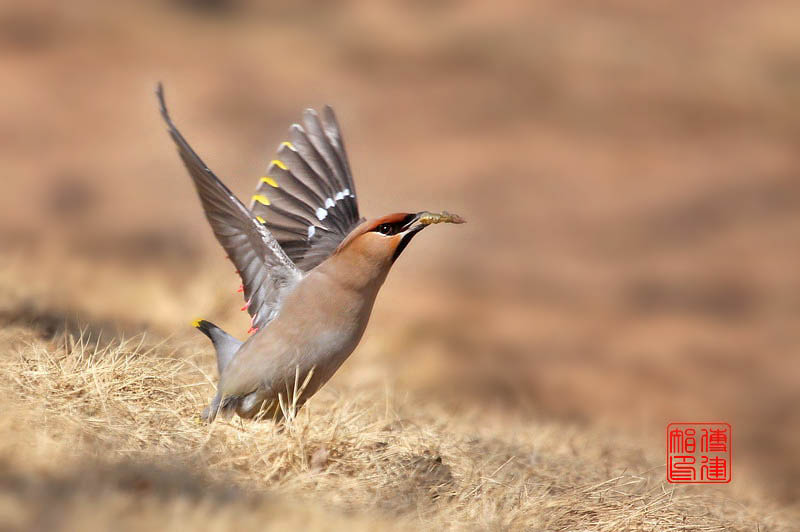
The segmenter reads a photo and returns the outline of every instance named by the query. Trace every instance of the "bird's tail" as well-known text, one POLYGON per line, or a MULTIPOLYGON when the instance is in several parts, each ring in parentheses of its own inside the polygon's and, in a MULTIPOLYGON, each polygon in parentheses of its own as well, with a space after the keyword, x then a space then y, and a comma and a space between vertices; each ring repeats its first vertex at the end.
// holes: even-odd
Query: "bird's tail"
POLYGON ((217 356, 217 363, 220 376, 230 361, 231 361, 241 345, 243 343, 227 333, 216 325, 206 320, 198 319, 191 324, 205 334, 212 342, 215 348, 217 356))

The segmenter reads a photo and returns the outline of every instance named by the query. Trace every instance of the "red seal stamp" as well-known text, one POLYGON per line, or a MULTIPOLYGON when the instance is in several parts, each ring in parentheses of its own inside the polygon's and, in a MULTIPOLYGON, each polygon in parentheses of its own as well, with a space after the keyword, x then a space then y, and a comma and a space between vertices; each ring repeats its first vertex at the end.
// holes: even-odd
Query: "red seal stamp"
POLYGON ((731 427, 729 423, 669 423, 666 432, 666 480, 671 483, 698 483, 702 484, 727 483, 731 481, 732 466, 731 427))

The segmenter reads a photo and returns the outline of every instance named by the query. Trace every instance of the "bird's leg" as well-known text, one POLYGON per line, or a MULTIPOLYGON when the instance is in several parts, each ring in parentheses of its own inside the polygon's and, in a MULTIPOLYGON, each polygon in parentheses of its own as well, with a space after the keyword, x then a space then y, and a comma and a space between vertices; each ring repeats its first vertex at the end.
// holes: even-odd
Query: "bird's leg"
POLYGON ((219 392, 212 401, 203 411, 201 415, 202 419, 209 423, 213 422, 220 413, 225 420, 230 418, 240 402, 238 398, 232 397, 226 397, 224 401, 223 401, 219 392))

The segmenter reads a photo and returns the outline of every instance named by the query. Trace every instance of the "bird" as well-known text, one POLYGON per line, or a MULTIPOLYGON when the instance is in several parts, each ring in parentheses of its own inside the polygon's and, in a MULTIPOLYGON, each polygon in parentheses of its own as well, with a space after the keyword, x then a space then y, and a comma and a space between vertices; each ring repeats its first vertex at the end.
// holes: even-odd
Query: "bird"
POLYGON ((240 274, 246 310, 252 318, 247 340, 239 340, 208 320, 198 319, 192 324, 211 340, 215 349, 219 378, 216 395, 200 416, 211 423, 219 414, 228 419, 235 414, 244 419, 284 419, 297 410, 326 383, 356 348, 367 326, 378 293, 395 261, 419 232, 431 225, 441 223, 464 223, 463 217, 445 212, 399 212, 369 219, 360 216, 356 191, 340 127, 332 108, 326 105, 320 114, 310 108, 304 111, 301 124, 293 124, 258 185, 248 209, 197 155, 171 120, 165 101, 162 83, 155 88, 161 116, 196 189, 206 217, 215 236, 240 274))

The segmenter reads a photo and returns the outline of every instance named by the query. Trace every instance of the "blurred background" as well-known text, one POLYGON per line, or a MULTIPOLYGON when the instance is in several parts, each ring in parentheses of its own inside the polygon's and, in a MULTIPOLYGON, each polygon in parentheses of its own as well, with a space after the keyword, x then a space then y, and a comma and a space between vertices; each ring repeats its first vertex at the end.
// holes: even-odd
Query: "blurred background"
POLYGON ((0 197, 0 324, 33 323, 46 336, 73 322, 109 331, 207 342, 187 324, 199 314, 243 338, 249 321, 239 311, 238 279, 212 236, 192 187, 159 118, 153 90, 161 80, 175 122, 203 159, 241 198, 248 198, 290 125, 306 107, 333 104, 343 127, 363 214, 445 209, 462 214, 470 223, 426 232, 403 254, 379 299, 363 344, 379 348, 357 351, 341 372, 365 384, 383 383, 456 411, 531 419, 556 418, 615 430, 653 452, 663 452, 663 432, 669 421, 727 421, 733 425, 734 485, 752 486, 785 505, 800 498, 800 153, 800 3, 714 0, 682 6, 666 1, 559 2, 399 1, 296 1, 283 5, 244 0, 5 2, 0 6, 0 70, 3 74, 0 131, 3 193, 0 197))

